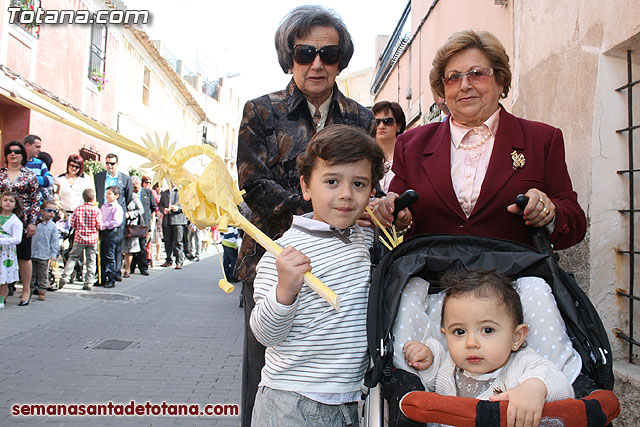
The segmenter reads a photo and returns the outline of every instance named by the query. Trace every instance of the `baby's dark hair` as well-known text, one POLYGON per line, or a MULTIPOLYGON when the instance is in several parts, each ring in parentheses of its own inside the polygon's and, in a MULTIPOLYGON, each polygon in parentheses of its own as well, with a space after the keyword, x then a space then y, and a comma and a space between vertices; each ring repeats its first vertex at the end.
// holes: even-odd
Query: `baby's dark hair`
POLYGON ((524 323, 522 303, 512 281, 504 275, 495 271, 476 270, 468 271, 449 272, 442 276, 439 283, 445 288, 445 295, 442 306, 441 318, 443 323, 446 305, 449 298, 470 294, 478 298, 489 298, 494 299, 506 309, 511 315, 517 325, 524 323))
POLYGON ((21 197, 16 193, 12 192, 6 192, 6 191, 2 193, 0 197, 0 201, 5 197, 12 197, 15 201, 15 206, 13 210, 13 214, 20 218, 21 217, 23 212, 22 201, 21 197))
POLYGON ((303 153, 298 156, 297 162, 298 172, 308 184, 317 160, 321 159, 331 165, 354 163, 366 159, 371 161, 372 189, 384 175, 384 164, 385 158, 384 153, 374 140, 360 129, 345 125, 333 125, 324 128, 316 133, 311 139, 303 153))

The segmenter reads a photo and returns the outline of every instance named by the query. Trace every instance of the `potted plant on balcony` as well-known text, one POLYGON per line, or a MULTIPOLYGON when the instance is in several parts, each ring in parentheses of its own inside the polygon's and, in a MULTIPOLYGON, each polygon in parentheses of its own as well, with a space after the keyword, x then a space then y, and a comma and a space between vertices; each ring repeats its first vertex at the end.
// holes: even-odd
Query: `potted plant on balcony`
POLYGON ((89 76, 90 80, 95 84, 98 90, 98 91, 102 91, 105 87, 107 80, 105 77, 105 73, 93 68, 89 76))

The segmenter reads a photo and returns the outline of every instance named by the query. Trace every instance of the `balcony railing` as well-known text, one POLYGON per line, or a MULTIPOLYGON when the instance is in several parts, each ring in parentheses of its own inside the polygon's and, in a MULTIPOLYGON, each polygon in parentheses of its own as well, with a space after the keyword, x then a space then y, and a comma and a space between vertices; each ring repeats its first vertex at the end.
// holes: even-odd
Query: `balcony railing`
POLYGON ((410 28, 410 23, 409 19, 411 10, 411 4, 409 1, 393 33, 389 39, 382 54, 371 88, 371 94, 375 96, 381 88, 384 82, 391 72, 394 66, 406 47, 411 37, 410 28))

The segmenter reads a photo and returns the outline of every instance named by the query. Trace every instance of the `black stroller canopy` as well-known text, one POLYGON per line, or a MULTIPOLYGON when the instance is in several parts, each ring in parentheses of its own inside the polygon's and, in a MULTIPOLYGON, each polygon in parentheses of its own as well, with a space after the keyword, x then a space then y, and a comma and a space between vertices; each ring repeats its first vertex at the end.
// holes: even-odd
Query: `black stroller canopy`
MULTIPOLYGON (((461 235, 419 235, 408 240, 386 255, 373 273, 367 313, 368 347, 374 364, 365 377, 365 385, 372 388, 381 380, 384 370, 391 368, 393 347, 391 340, 391 334, 404 287, 411 277, 418 276, 430 282, 429 294, 440 292, 439 278, 444 272, 476 269, 497 271, 513 279, 528 276, 540 277, 550 285, 570 336, 583 360, 583 372, 592 378, 597 376, 589 363, 599 352, 593 350, 588 331, 591 323, 597 323, 604 330, 595 310, 577 284, 570 286, 563 284, 564 278, 557 277, 555 254, 542 252, 524 244, 500 239, 461 235), (592 310, 596 318, 585 323, 581 305, 585 305, 592 310)), ((607 339, 601 346, 610 353, 610 347, 607 339)), ((608 362, 603 363, 611 370, 611 357, 607 357, 608 362)))

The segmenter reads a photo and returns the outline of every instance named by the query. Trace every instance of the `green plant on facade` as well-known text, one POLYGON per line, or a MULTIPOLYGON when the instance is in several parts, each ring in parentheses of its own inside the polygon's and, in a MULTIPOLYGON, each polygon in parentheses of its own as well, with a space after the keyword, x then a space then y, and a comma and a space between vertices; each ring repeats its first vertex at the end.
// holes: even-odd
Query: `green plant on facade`
POLYGON ((134 167, 131 167, 128 172, 131 177, 136 176, 140 178, 144 175, 143 172, 138 169, 134 167))
POLYGON ((98 90, 99 91, 105 90, 104 89, 106 85, 107 81, 105 77, 105 73, 98 70, 94 68, 94 69, 91 70, 89 77, 91 81, 95 84, 98 90))
POLYGON ((99 172, 105 171, 106 170, 105 166, 101 163, 95 160, 85 160, 83 164, 83 172, 87 174, 94 175, 99 172))

